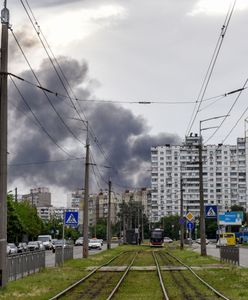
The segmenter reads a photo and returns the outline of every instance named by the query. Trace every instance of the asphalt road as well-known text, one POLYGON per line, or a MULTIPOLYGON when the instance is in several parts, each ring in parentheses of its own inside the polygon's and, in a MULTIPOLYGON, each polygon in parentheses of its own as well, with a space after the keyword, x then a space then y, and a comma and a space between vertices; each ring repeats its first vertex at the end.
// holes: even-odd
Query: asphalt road
MULTIPOLYGON (((55 254, 50 250, 46 250, 46 254, 45 258, 46 262, 46 267, 54 267, 55 265, 55 254)), ((81 246, 74 246, 73 251, 73 258, 75 259, 82 258, 83 247, 81 246)), ((102 249, 103 250, 89 250, 89 255, 93 255, 102 251, 106 250, 107 248, 107 244, 104 243, 102 249)), ((118 243, 112 243, 111 246, 111 248, 114 248, 118 246, 118 243)))
MULTIPOLYGON (((240 247, 240 266, 244 267, 248 267, 248 248, 242 247, 240 247)), ((219 259, 220 257, 220 249, 218 248, 216 248, 216 244, 209 243, 211 244, 207 245, 207 255, 209 255, 215 257, 219 259)), ((193 243, 192 248, 196 251, 200 253, 200 246, 201 245, 193 243)))

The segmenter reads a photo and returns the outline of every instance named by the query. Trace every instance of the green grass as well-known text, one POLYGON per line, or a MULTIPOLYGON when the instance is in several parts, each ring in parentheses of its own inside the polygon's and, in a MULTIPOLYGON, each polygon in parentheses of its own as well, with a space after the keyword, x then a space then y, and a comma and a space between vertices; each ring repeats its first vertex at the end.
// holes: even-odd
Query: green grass
MULTIPOLYGON (((143 246, 121 246, 111 250, 102 252, 85 259, 79 259, 67 261, 63 267, 57 268, 49 268, 42 271, 19 280, 8 283, 6 287, 0 290, 0 299, 31 300, 47 300, 68 286, 88 273, 87 267, 100 265, 108 261, 114 256, 124 251, 131 251, 133 252, 143 250, 143 252, 138 254, 135 265, 141 266, 154 265, 151 253, 151 248, 143 246)), ((234 300, 248 300, 248 269, 235 267, 231 265, 225 264, 228 269, 206 269, 195 272, 227 297, 234 300)), ((117 299, 127 299, 129 300, 144 299, 161 300, 162 296, 157 275, 155 271, 131 271, 128 276, 124 281, 119 290, 117 299)), ((196 253, 188 249, 181 251, 180 249, 170 250, 169 251, 190 266, 201 266, 221 263, 212 257, 203 257, 196 253)), ((180 299, 175 282, 169 276, 169 272, 164 271, 163 274, 167 286, 171 287, 171 292, 172 299, 180 299)), ((159 249, 159 251, 168 251, 168 247, 164 249, 159 249)), ((184 282, 185 288, 188 289, 187 283, 184 282)), ((192 274, 188 277, 193 278, 192 274)), ((189 271, 180 271, 184 273, 189 271)), ((197 282, 193 284, 199 285, 197 282)))
POLYGON ((156 272, 144 271, 131 271, 120 287, 118 291, 118 296, 114 299, 123 300, 131 300, 129 299, 138 300, 149 300, 153 299, 153 300, 157 299, 159 300, 163 299, 162 293, 156 272))

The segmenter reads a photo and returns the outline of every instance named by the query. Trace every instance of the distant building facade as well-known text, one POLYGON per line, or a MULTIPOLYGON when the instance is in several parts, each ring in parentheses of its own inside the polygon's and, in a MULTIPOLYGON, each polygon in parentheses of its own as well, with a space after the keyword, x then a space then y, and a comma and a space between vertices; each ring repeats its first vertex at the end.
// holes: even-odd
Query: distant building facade
MULTIPOLYGON (((182 179, 183 191, 183 200, 184 212, 190 211, 195 215, 199 215, 199 138, 196 134, 187 137, 182 145, 167 145, 151 147, 151 165, 152 169, 151 178, 151 185, 152 191, 151 195, 150 218, 151 222, 158 222, 162 216, 180 214, 180 179, 182 179)), ((202 150, 203 168, 204 202, 210 204, 216 204, 220 211, 225 211, 234 205, 239 205, 247 209, 247 177, 246 156, 248 155, 247 144, 244 138, 237 138, 237 145, 204 145, 202 150)))
POLYGON ((22 196, 22 201, 27 201, 32 205, 36 207, 47 207, 52 206, 51 203, 51 194, 48 187, 39 187, 37 188, 30 189, 30 193, 22 196))

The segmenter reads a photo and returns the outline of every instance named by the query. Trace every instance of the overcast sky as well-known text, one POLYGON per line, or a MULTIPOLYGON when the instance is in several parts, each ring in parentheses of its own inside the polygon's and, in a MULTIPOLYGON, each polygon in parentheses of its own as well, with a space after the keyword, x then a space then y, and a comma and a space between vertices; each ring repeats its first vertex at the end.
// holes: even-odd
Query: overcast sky
MULTIPOLYGON (((29 4, 44 34, 55 54, 58 57, 78 99, 116 100, 117 104, 87 103, 81 102, 81 106, 106 154, 119 171, 100 169, 106 180, 109 173, 121 186, 140 186, 149 184, 149 161, 151 145, 170 143, 180 143, 185 136, 195 104, 118 104, 118 102, 148 101, 195 102, 223 25, 231 1, 223 0, 85 0, 72 1, 50 0, 43 1, 29 0, 29 4)), ((248 44, 247 37, 248 3, 244 0, 237 0, 235 8, 216 63, 214 71, 205 95, 205 99, 223 94, 242 87, 248 75, 248 44)), ((33 117, 23 103, 12 84, 10 84, 9 163, 33 162, 69 158, 62 151, 58 149, 34 123, 33 117)), ((11 167, 9 171, 9 189, 19 186, 21 193, 26 192, 33 186, 49 186, 52 191, 60 191, 61 195, 83 185, 83 161, 76 161, 32 166, 11 167)), ((19 0, 10 0, 8 4, 12 28, 43 85, 65 94, 29 21, 19 0)), ((70 133, 61 122, 43 94, 24 83, 16 81, 23 94, 46 129, 72 156, 82 157, 84 148, 70 133)), ((227 114, 238 94, 215 101, 205 101, 190 131, 199 132, 199 120, 227 114)), ((226 122, 208 143, 221 143, 247 106, 247 90, 243 91, 226 122)), ((36 82, 10 34, 9 71, 36 82)), ((70 129, 83 141, 85 136, 78 123, 70 119, 77 116, 66 99, 50 98, 70 129)), ((244 121, 246 113, 225 143, 232 144, 236 142, 236 137, 244 137, 244 121)), ((109 165, 92 141, 92 148, 97 164, 109 165)), ((209 121, 206 126, 217 126, 221 121, 209 121)), ((205 141, 213 131, 203 131, 205 141)), ((105 188, 106 184, 98 177, 100 187, 105 188)), ((54 204, 61 204, 60 199, 53 197, 54 204)), ((97 184, 93 183, 93 189, 98 189, 97 184)))

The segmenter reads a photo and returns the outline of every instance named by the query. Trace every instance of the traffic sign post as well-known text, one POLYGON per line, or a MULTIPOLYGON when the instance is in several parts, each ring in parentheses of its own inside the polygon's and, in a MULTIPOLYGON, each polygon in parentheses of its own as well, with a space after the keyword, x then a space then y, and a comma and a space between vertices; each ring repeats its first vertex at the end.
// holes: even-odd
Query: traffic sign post
POLYGON ((194 223, 192 222, 187 222, 187 228, 189 232, 189 241, 190 247, 192 244, 192 231, 194 227, 194 223))
POLYGON ((205 218, 214 219, 216 219, 218 215, 218 212, 217 205, 206 205, 205 208, 205 218))
POLYGON ((64 221, 65 225, 74 225, 72 226, 78 225, 78 212, 76 211, 67 211, 66 210, 65 215, 64 221))

